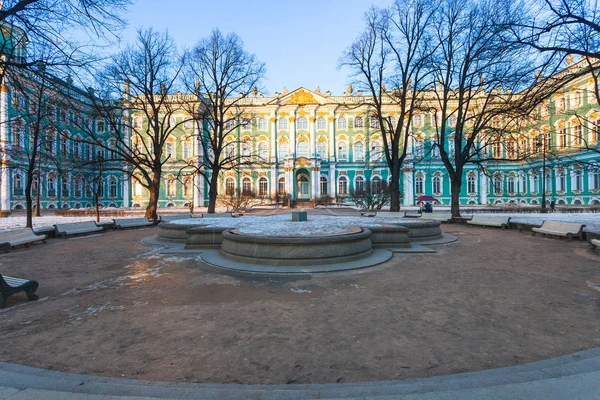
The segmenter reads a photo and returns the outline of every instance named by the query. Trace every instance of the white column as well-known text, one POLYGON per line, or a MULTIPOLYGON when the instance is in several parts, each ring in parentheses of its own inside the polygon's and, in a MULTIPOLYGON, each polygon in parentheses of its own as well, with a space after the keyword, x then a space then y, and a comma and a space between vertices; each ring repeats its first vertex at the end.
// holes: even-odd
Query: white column
POLYGON ((330 118, 329 123, 329 160, 331 160, 335 161, 335 155, 336 157, 335 148, 335 134, 334 121, 334 117, 328 117, 330 118))
POLYGON ((403 175, 403 187, 404 197, 403 202, 405 206, 414 206, 414 193, 413 176, 414 172, 412 168, 409 169, 405 169, 403 175))
POLYGON ((194 180, 195 178, 194 187, 194 195, 193 197, 194 207, 203 207, 204 205, 204 185, 205 181, 204 177, 200 174, 196 174, 194 180))
POLYGON ((8 145, 9 147, 8 128, 8 87, 4 84, 0 84, 0 152, 2 153, 0 163, 1 172, 0 193, 0 209, 3 211, 10 211, 10 178, 8 162, 9 160, 9 156, 5 150, 8 145))
POLYGON ((480 205, 484 205, 488 204, 488 178, 485 174, 484 171, 479 171, 479 187, 480 193, 479 191, 480 205))
POLYGON ((277 196, 278 183, 276 166, 273 162, 270 167, 270 172, 271 192, 271 198, 276 200, 277 196))
POLYGON ((319 172, 317 167, 313 167, 311 171, 312 189, 312 197, 313 199, 317 199, 320 197, 319 192, 319 172))
POLYGON ((123 202, 123 207, 130 207, 130 197, 131 199, 130 190, 132 180, 129 176, 125 176, 123 180, 123 187, 122 191, 123 195, 122 194, 123 202))
POLYGON ((293 177, 293 168, 289 167, 288 166, 286 173, 286 184, 287 190, 286 188, 287 193, 291 196, 292 199, 296 199, 296 195, 294 192, 294 187, 295 183, 293 177))
POLYGON ((277 122, 276 124, 277 119, 274 115, 271 119, 270 150, 269 148, 270 160, 271 163, 275 163, 277 159, 276 157, 277 143, 277 130, 276 132, 277 122))
POLYGON ((296 126, 295 117, 291 117, 289 120, 290 144, 289 154, 293 154, 293 158, 296 158, 296 126))
POLYGON ((337 195, 336 191, 337 187, 336 182, 335 176, 336 178, 336 166, 335 162, 331 162, 333 163, 330 163, 329 174, 329 183, 330 187, 329 196, 335 198, 337 195))

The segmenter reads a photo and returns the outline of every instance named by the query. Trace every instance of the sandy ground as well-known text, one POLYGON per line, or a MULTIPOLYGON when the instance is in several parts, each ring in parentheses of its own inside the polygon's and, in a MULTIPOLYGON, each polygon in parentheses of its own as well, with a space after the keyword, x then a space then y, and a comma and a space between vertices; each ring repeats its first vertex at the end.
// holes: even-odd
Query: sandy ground
POLYGON ((381 380, 431 376, 519 364, 600 346, 600 250, 590 250, 588 243, 536 237, 516 231, 450 225, 443 229, 460 237, 460 242, 437 247, 439 254, 396 255, 389 262, 368 270, 323 276, 289 277, 264 277, 225 273, 202 264, 193 257, 162 256, 140 243, 140 238, 154 234, 156 228, 117 232, 82 239, 56 240, 0 255, 0 273, 39 280, 41 300, 29 303, 23 295, 12 296, 6 309, 0 311, 0 361, 78 373, 155 380, 224 383, 315 383, 381 380))

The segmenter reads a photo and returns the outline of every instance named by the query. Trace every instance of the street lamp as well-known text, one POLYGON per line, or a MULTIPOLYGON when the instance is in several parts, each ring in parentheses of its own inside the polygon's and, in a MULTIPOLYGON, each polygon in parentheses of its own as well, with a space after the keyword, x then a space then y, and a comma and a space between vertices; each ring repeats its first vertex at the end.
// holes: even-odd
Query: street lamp
POLYGON ((535 146, 539 149, 542 148, 543 153, 542 154, 543 161, 542 170, 542 196, 541 213, 546 213, 546 141, 543 134, 538 136, 538 140, 535 146))

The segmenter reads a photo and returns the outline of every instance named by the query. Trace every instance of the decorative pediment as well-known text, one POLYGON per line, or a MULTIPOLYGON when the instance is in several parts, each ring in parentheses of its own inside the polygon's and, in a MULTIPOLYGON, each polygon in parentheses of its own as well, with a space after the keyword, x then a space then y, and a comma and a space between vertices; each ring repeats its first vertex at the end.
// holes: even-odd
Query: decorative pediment
POLYGON ((284 104, 296 104, 300 105, 307 104, 320 104, 315 98, 312 93, 303 89, 298 90, 293 92, 290 97, 284 104))

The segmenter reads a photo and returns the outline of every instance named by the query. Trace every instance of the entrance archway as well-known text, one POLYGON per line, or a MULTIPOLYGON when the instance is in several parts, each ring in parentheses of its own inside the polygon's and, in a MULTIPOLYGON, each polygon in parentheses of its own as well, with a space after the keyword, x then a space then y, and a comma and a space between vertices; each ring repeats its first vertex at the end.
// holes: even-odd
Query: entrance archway
POLYGON ((310 176, 307 171, 303 170, 297 171, 296 179, 297 187, 296 185, 297 193, 297 199, 311 199, 310 180, 310 176))

